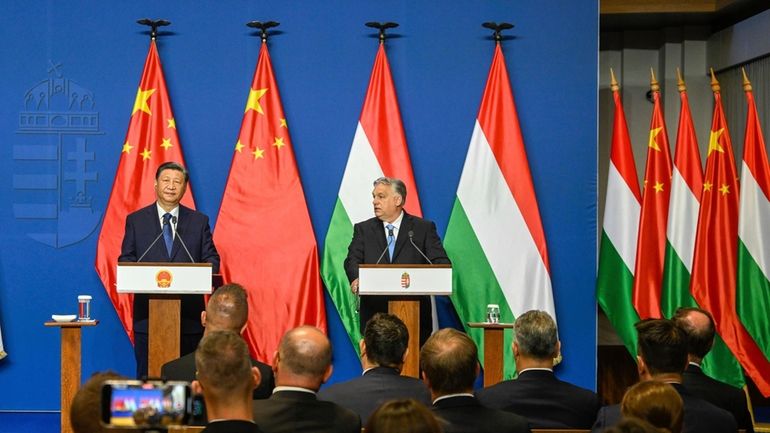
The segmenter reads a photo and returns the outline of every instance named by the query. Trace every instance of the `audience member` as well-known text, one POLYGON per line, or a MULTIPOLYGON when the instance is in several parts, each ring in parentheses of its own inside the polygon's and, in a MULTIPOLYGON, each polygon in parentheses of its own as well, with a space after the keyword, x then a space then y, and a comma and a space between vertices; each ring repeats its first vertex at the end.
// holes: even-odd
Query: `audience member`
POLYGON ((78 390, 73 399, 70 409, 70 423, 74 433, 107 433, 108 429, 101 424, 101 405, 102 387, 105 381, 126 379, 126 378, 112 371, 96 373, 78 390))
POLYGON ((523 314, 516 319, 514 326, 513 354, 518 375, 517 379, 505 381, 479 391, 476 394, 481 404, 492 408, 505 410, 526 417, 529 421, 531 428, 545 429, 549 428, 576 429, 590 428, 595 418, 600 405, 597 395, 593 392, 557 379, 553 371, 553 360, 560 355, 560 343, 558 339, 556 323, 547 312, 532 310, 523 314))
POLYGON ((194 392, 203 394, 209 419, 203 433, 261 433, 262 431, 252 419, 252 392, 260 383, 260 369, 251 365, 247 344, 237 333, 230 331, 209 331, 202 339, 195 353, 195 359, 198 379, 192 382, 194 392))
POLYGON ((664 429, 671 433, 681 433, 683 420, 683 403, 682 399, 673 387, 667 383, 652 380, 640 382, 629 388, 625 394, 621 403, 621 414, 625 417, 633 417, 641 419, 660 429, 664 429))
POLYGON ((370 417, 365 429, 366 433, 443 433, 439 423, 431 411, 426 408, 423 404, 412 399, 401 399, 388 401, 375 410, 370 417))
MULTIPOLYGON (((228 330, 240 334, 245 328, 248 316, 248 310, 247 293, 240 284, 228 284, 220 287, 212 294, 205 311, 201 312, 201 322, 204 328, 204 337, 208 332, 228 330)), ((195 353, 194 352, 162 365, 161 374, 166 380, 177 380, 190 382, 195 379, 195 353)), ((273 373, 270 366, 250 358, 251 364, 259 369, 262 379, 260 384, 253 392, 253 399, 259 399, 269 398, 274 387, 273 373)))
POLYGON ((327 337, 318 329, 310 326, 302 326, 289 331, 282 338, 273 364, 276 386, 271 397, 265 400, 256 400, 253 404, 254 420, 266 433, 302 432, 359 433, 361 428, 360 417, 354 412, 331 402, 318 400, 316 394, 321 385, 330 377, 332 372, 331 355, 331 345, 327 337))
POLYGON ((619 422, 603 431, 605 433, 666 433, 666 432, 655 427, 644 420, 632 417, 625 417, 619 421, 619 422))
POLYGON ((476 345, 466 334, 450 328, 446 328, 434 333, 426 342, 421 351, 421 365, 423 378, 431 392, 434 413, 449 424, 445 428, 445 432, 486 433, 522 433, 530 431, 526 419, 515 414, 482 406, 473 395, 473 385, 480 370, 476 345))
MULTIPOLYGON (((736 433, 737 427, 734 418, 730 413, 709 403, 686 390, 682 385, 682 374, 687 363, 687 337, 684 331, 671 320, 663 319, 647 319, 635 324, 638 337, 638 350, 637 361, 639 374, 641 381, 656 380, 671 384, 681 397, 684 404, 684 416, 683 433, 691 433, 707 431, 711 433, 736 433)), ((619 404, 602 408, 593 427, 593 431, 598 432, 603 431, 605 427, 615 424, 621 417, 619 404)))
POLYGON ((739 429, 744 429, 749 433, 754 433, 753 424, 748 407, 746 395, 743 390, 714 379, 705 374, 701 367, 702 360, 712 349, 715 337, 715 327, 713 318, 709 312, 698 308, 679 308, 672 319, 687 333, 688 345, 688 364, 683 375, 683 385, 691 393, 733 414, 739 429))
POLYGON ((367 420, 373 411, 387 400, 411 398, 427 406, 431 405, 430 394, 423 382, 414 378, 400 375, 408 352, 409 333, 405 325, 396 315, 384 313, 376 313, 366 324, 363 338, 359 343, 363 373, 361 377, 325 388, 318 392, 318 399, 331 401, 356 412, 362 420, 367 420))

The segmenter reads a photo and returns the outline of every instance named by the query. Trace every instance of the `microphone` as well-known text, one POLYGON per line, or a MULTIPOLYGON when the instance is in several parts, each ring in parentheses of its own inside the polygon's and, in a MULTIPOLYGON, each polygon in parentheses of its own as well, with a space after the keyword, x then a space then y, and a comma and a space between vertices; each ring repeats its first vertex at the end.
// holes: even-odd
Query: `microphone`
POLYGON ((195 263, 195 261, 191 255, 180 233, 178 232, 177 227, 177 217, 173 215, 171 219, 172 223, 172 227, 176 237, 179 239, 182 246, 189 258, 192 263, 195 263))
POLYGON ((138 258, 137 262, 141 262, 143 258, 147 255, 150 250, 157 242, 163 235, 163 229, 168 223, 168 221, 164 221, 161 232, 158 235, 147 248, 142 255, 138 258))
POLYGON ((375 264, 379 264, 382 259, 392 243, 395 239, 393 229, 389 229, 388 232, 388 236, 390 239, 386 246, 383 250, 375 264))
POLYGON ((408 233, 409 240, 411 244, 422 256, 428 263, 432 265, 433 263, 413 241, 414 232, 411 229, 408 233))

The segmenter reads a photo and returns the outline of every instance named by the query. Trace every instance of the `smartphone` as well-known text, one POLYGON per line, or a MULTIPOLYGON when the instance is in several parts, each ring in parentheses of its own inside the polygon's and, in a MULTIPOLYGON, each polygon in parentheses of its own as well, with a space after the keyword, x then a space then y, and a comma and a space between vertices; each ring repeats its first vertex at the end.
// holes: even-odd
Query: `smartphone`
POLYGON ((186 425, 193 412, 193 400, 189 383, 172 381, 109 380, 102 386, 101 410, 102 422, 109 427, 138 427, 142 428, 159 427, 173 425, 186 425))

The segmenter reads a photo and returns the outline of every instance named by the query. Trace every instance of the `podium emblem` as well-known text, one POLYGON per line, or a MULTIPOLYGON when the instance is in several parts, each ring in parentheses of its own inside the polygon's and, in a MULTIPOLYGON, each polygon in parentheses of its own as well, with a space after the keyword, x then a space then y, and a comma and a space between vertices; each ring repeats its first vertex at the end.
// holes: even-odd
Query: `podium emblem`
POLYGON ((409 289, 411 282, 409 273, 405 272, 401 274, 401 287, 405 289, 409 289))
POLYGON ((169 288, 171 285, 173 279, 173 275, 169 270, 161 269, 156 275, 156 283, 159 288, 169 288))

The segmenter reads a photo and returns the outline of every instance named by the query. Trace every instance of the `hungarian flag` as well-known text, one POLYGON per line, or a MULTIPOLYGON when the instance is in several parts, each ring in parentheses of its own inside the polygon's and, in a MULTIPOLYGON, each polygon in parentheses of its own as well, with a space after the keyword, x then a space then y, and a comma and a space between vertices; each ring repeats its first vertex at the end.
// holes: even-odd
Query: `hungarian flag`
MULTIPOLYGON (((699 149, 689 106, 689 102, 684 81, 680 78, 678 84, 680 95, 680 112, 676 143, 668 221, 666 250, 661 303, 661 310, 665 317, 672 317, 679 307, 698 307, 689 290, 703 178, 699 149)), ((717 334, 713 348, 702 362, 701 367, 710 376, 737 386, 743 386, 744 382, 742 370, 732 354, 717 334)))
POLYGON ((633 304, 640 318, 661 318, 660 301, 666 243, 666 237, 672 170, 667 130, 665 124, 661 102, 659 86, 653 75, 652 82, 652 90, 654 105, 649 134, 646 165, 637 244, 633 291, 633 304))
POLYGON ((395 89, 385 51, 384 44, 379 45, 362 110, 353 141, 325 242, 322 264, 322 277, 356 351, 361 337, 356 297, 352 294, 343 264, 353 233, 353 224, 370 218, 374 215, 371 200, 373 181, 382 176, 399 178, 405 183, 409 198, 404 208, 412 215, 422 216, 421 209, 403 128, 395 89))
POLYGON ((611 89, 613 93, 615 108, 603 223, 600 247, 597 281, 597 300, 619 336, 631 354, 635 357, 637 336, 634 324, 639 321, 639 317, 632 303, 637 237, 640 217, 641 197, 632 149, 618 85, 612 73, 611 89))
POLYGON ((712 85, 715 101, 713 118, 706 162, 706 168, 695 248, 691 286, 693 296, 701 307, 711 312, 715 319, 717 331, 763 394, 770 395, 770 363, 741 322, 736 309, 736 294, 739 196, 737 175, 730 137, 722 107, 719 85, 712 73, 712 85))
MULTIPOLYGON (((166 162, 173 161, 185 164, 156 44, 152 39, 133 107, 125 140, 122 144, 119 163, 98 240, 95 268, 129 336, 133 342, 132 294, 118 294, 116 290, 116 267, 124 233, 126 215, 155 201, 154 184, 157 167, 166 162)), ((180 203, 195 208, 190 185, 180 203)))
MULTIPOLYGON (((770 360, 770 318, 767 313, 770 309, 770 226, 770 167, 751 86, 744 72, 744 85, 748 108, 741 179, 740 214, 738 226, 738 253, 736 302, 738 315, 746 330, 756 343, 762 353, 755 353, 757 366, 764 366, 764 377, 769 380, 768 358, 770 360)), ((763 393, 766 397, 770 390, 765 380, 763 393)))
POLYGON ((247 291, 250 314, 244 335, 254 358, 270 364, 282 336, 288 330, 301 325, 310 325, 326 329, 326 320, 322 288, 319 273, 317 247, 294 155, 287 124, 266 43, 263 42, 250 89, 214 233, 214 240, 221 257, 221 272, 225 282, 241 283, 247 291))
MULTIPOLYGON (((453 263, 453 304, 462 322, 481 322, 485 320, 486 304, 498 304, 500 308, 500 321, 510 323, 518 316, 532 309, 545 310, 556 320, 545 237, 505 61, 501 46, 497 44, 475 124, 445 238, 445 247, 453 263)), ((505 353, 504 376, 510 378, 515 374, 515 366, 510 352, 505 353)), ((469 334, 480 348, 483 342, 483 330, 471 328, 469 334)), ((507 333, 505 347, 510 347, 512 336, 507 333)))

